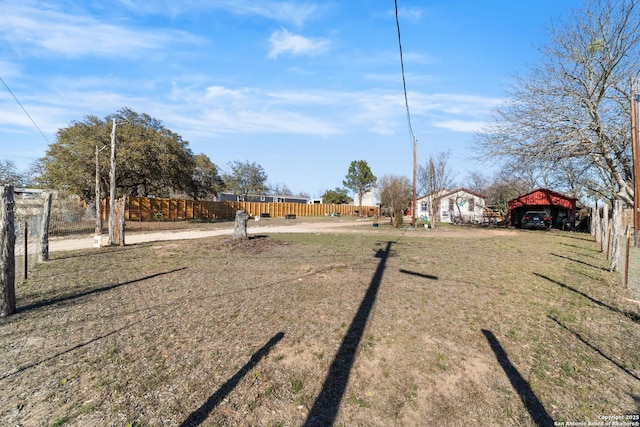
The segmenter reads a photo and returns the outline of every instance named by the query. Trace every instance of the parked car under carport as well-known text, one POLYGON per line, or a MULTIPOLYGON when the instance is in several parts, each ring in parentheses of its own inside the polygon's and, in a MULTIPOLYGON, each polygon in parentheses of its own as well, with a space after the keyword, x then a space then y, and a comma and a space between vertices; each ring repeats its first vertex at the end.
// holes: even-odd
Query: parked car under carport
POLYGON ((521 224, 521 228, 525 229, 540 230, 547 230, 551 228, 552 223, 552 219, 546 211, 527 211, 522 218, 521 224))
POLYGON ((511 225, 517 227, 523 227, 523 219, 527 212, 537 211, 538 212, 542 211, 546 212, 551 221, 549 226, 561 229, 573 229, 575 221, 576 204, 577 199, 565 195, 548 189, 541 188, 517 197, 508 202, 509 210, 509 220, 511 225))

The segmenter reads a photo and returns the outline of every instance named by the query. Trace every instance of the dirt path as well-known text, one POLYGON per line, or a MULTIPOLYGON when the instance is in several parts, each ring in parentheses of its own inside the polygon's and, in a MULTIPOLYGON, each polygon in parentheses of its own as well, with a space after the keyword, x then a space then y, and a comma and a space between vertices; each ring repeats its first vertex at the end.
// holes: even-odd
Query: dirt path
MULTIPOLYGON (((278 226, 260 225, 256 222, 249 222, 247 230, 250 235, 269 233, 295 233, 318 232, 331 232, 341 228, 350 226, 371 225, 371 220, 360 220, 362 221, 334 222, 300 222, 293 225, 278 226)), ((179 240, 193 239, 224 235, 231 235, 233 232, 233 224, 229 224, 229 227, 210 230, 200 230, 196 229, 177 231, 167 231, 147 233, 135 233, 126 234, 125 239, 126 244, 136 244, 145 242, 179 240)), ((94 243, 93 236, 88 236, 83 238, 69 239, 52 239, 49 244, 49 249, 51 252, 76 250, 94 248, 94 243)), ((102 246, 108 244, 108 234, 102 234, 102 246)))
MULTIPOLYGON (((272 233, 330 233, 338 231, 342 233, 356 232, 346 227, 363 226, 371 226, 373 219, 364 219, 354 221, 328 222, 306 222, 302 221, 289 225, 270 225, 253 221, 248 223, 248 234, 253 235, 272 233)), ((175 231, 169 230, 153 232, 145 232, 127 233, 125 239, 127 245, 147 242, 194 239, 225 235, 230 235, 234 232, 232 223, 222 228, 210 229, 194 229, 175 231)), ((483 236, 500 236, 513 235, 517 230, 500 228, 496 229, 456 227, 447 229, 425 230, 418 228, 413 236, 463 237, 468 238, 483 236)), ((89 249, 94 247, 93 235, 80 238, 51 239, 49 248, 51 252, 89 249)), ((108 244, 108 234, 102 234, 102 247, 108 244)))

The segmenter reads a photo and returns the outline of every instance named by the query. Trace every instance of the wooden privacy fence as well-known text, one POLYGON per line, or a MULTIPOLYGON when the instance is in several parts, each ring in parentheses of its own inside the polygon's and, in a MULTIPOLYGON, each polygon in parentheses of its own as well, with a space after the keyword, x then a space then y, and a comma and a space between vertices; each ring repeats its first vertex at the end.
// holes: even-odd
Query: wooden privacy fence
MULTIPOLYGON (((228 201, 204 201, 161 198, 151 198, 127 196, 125 206, 125 221, 142 221, 165 220, 174 221, 196 219, 234 219, 237 210, 244 210, 253 217, 263 216, 274 217, 284 217, 288 215, 305 216, 322 216, 334 214, 345 215, 356 215, 373 216, 379 214, 377 207, 363 206, 360 213, 360 206, 352 205, 318 204, 308 204, 284 202, 250 202, 228 201)), ((103 204, 103 220, 109 219, 108 199, 104 199, 103 204)))

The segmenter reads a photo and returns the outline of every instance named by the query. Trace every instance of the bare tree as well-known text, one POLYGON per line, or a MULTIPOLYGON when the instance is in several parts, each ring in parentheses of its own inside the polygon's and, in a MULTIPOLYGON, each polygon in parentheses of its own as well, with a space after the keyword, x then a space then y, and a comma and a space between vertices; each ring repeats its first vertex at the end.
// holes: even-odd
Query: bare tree
POLYGON ((640 13, 637 0, 591 0, 586 3, 585 10, 576 10, 570 22, 549 28, 553 42, 541 49, 543 60, 531 72, 529 76, 518 78, 510 94, 510 101, 496 111, 493 122, 478 135, 478 148, 483 155, 493 158, 499 157, 511 159, 521 164, 529 162, 559 166, 569 164, 580 169, 595 169, 585 186, 592 187, 591 191, 605 193, 633 205, 630 123, 630 82, 638 73, 637 58, 640 52, 640 13))
POLYGON ((26 175, 18 171, 18 170, 14 162, 10 160, 0 160, 0 185, 14 185, 18 186, 23 185, 26 180, 26 175))
POLYGON ((391 210, 393 222, 393 226, 397 228, 402 225, 404 212, 411 203, 412 197, 412 185, 408 178, 403 176, 386 175, 378 180, 377 192, 382 205, 387 207, 391 210))
POLYGON ((289 196, 293 196, 293 193, 285 183, 275 183, 277 184, 272 184, 268 185, 268 188, 271 193, 275 195, 289 196))
POLYGON ((508 201, 523 194, 527 193, 540 186, 540 182, 536 180, 536 172, 537 168, 530 169, 522 165, 513 165, 506 163, 502 169, 490 177, 485 176, 478 172, 472 172, 467 179, 467 186, 472 190, 484 195, 488 206, 499 212, 502 217, 506 217, 508 210, 508 201))
POLYGON ((450 189, 455 186, 454 181, 454 174, 448 163, 450 156, 450 152, 441 152, 436 155, 430 155, 423 165, 418 165, 417 172, 417 176, 418 188, 421 193, 429 197, 428 211, 432 227, 435 227, 435 223, 437 208, 440 204, 440 200, 446 189, 450 189))

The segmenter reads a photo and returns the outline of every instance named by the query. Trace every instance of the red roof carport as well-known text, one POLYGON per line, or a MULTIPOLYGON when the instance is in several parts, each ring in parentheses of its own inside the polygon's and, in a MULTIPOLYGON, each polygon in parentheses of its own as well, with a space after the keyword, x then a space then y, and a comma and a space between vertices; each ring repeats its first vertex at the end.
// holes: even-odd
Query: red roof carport
POLYGON ((508 205, 511 224, 520 227, 522 218, 527 211, 542 210, 546 211, 552 218, 552 226, 556 228, 563 228, 567 222, 572 230, 575 221, 576 205, 577 199, 565 195, 545 188, 541 188, 515 198, 509 201, 508 205))

